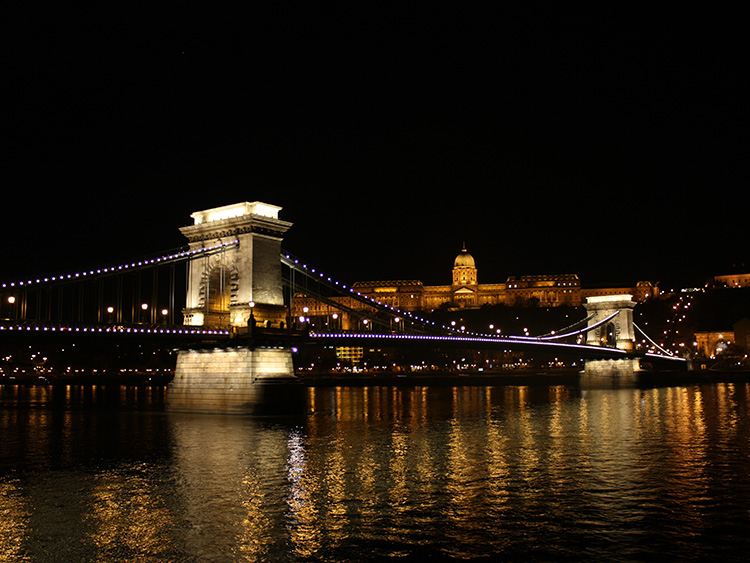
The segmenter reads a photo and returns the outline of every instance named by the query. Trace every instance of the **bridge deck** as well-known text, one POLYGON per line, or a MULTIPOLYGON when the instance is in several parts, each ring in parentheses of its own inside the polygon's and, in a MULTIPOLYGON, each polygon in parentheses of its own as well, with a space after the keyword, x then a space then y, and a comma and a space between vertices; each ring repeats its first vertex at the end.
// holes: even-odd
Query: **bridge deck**
POLYGON ((26 338, 30 336, 51 338, 74 337, 127 338, 131 340, 169 341, 180 347, 275 346, 288 347, 312 344, 347 346, 375 346, 401 348, 441 348, 486 349, 517 351, 544 351, 567 356, 574 356, 584 359, 604 359, 647 358, 651 360, 665 360, 685 362, 683 358, 640 352, 630 352, 616 348, 566 343, 527 337, 507 337, 448 335, 408 335, 385 333, 357 333, 349 332, 327 333, 310 333, 304 330, 253 327, 252 331, 245 327, 234 327, 230 330, 212 330, 199 327, 100 327, 64 327, 33 325, 11 325, 1 324, 0 331, 6 339, 26 338))

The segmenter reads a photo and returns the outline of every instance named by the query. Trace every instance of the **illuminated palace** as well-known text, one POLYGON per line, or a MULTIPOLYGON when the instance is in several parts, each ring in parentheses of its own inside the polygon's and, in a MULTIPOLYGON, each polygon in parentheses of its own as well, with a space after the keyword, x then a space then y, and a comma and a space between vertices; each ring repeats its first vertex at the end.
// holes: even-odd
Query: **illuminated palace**
MULTIPOLYGON (((587 297, 630 293, 637 302, 658 295, 658 287, 650 282, 639 282, 633 287, 623 287, 600 289, 583 289, 577 274, 530 275, 510 276, 505 283, 483 284, 478 283, 478 271, 473 257, 464 247, 455 259, 452 271, 452 281, 451 285, 426 286, 417 280, 402 280, 357 282, 352 285, 353 291, 400 310, 410 312, 419 311, 428 312, 440 309, 456 310, 461 309, 475 309, 487 305, 519 305, 549 307, 566 305, 581 306, 587 297)), ((304 307, 308 316, 327 315, 329 306, 301 296, 294 296, 294 315, 303 314, 304 307)), ((353 300, 346 300, 345 306, 357 308, 358 304, 353 300)))

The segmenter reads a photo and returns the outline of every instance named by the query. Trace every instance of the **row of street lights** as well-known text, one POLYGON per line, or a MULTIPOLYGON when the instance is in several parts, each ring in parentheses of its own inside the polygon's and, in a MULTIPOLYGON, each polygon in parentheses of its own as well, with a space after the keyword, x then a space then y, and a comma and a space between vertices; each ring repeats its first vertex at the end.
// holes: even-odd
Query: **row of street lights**
MULTIPOLYGON (((302 310, 302 314, 297 319, 300 325, 315 324, 308 315, 309 311, 309 308, 305 306, 302 310)), ((334 312, 330 315, 331 325, 331 329, 336 330, 336 329, 341 330, 340 321, 341 318, 339 314, 334 312)), ((402 326, 400 317, 394 317, 389 321, 391 330, 397 330, 402 326)), ((365 330, 373 330, 373 324, 369 319, 365 318, 360 321, 365 330)), ((327 320, 324 324, 329 324, 327 320)))
MULTIPOLYGON (((146 303, 142 303, 140 306, 141 312, 141 317, 138 322, 144 323, 148 320, 144 318, 149 310, 150 306, 146 303)), ((160 310, 161 318, 161 324, 165 324, 167 322, 169 314, 169 310, 167 308, 163 308, 160 310)), ((108 321, 112 321, 112 316, 115 312, 115 308, 113 306, 109 306, 105 309, 109 317, 108 321)), ((156 323, 156 318, 152 320, 156 323)))
MULTIPOLYGON (((14 295, 7 296, 7 301, 9 308, 9 319, 16 320, 17 312, 17 299, 14 295)), ((146 314, 150 307, 148 303, 141 303, 140 308, 141 312, 142 310, 140 322, 143 323, 147 321, 142 317, 146 314)), ((162 308, 160 311, 162 324, 167 322, 170 311, 166 308, 162 308)), ((106 307, 106 312, 108 315, 108 322, 113 322, 112 316, 115 312, 115 308, 111 306, 106 307)))

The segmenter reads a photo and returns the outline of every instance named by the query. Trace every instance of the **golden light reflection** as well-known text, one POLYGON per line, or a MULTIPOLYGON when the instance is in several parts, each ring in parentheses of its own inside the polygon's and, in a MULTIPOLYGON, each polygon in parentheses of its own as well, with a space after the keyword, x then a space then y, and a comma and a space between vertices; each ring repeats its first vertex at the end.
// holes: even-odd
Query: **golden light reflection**
POLYGON ((252 471, 248 471, 242 479, 240 489, 240 502, 242 506, 244 516, 238 524, 238 532, 236 540, 237 550, 245 559, 252 561, 260 560, 267 552, 267 548, 263 540, 264 536, 263 532, 271 528, 272 524, 270 517, 265 511, 263 506, 264 492, 261 479, 252 471))
POLYGON ((154 480, 148 473, 153 470, 144 464, 137 465, 103 473, 96 477, 91 491, 89 525, 92 542, 97 546, 95 561, 106 562, 126 557, 130 554, 134 559, 139 554, 146 553, 154 557, 167 556, 175 541, 171 531, 173 524, 173 516, 165 503, 165 498, 152 489, 154 480))
MULTIPOLYGON (((133 418, 118 419, 117 434, 104 421, 112 418, 52 409, 0 409, 0 448, 25 471, 0 473, 0 561, 32 561, 52 544, 62 560, 111 561, 225 560, 230 561, 321 560, 338 549, 357 549, 359 545, 398 545, 402 555, 414 546, 439 545, 444 554, 464 559, 501 550, 503 545, 542 531, 611 530, 613 541, 633 540, 659 526, 670 527, 672 534, 697 535, 718 524, 710 508, 735 491, 726 467, 740 456, 746 468, 750 383, 702 386, 583 391, 565 386, 449 387, 342 387, 310 389, 308 414, 291 425, 241 417, 174 415, 162 420, 168 438, 149 443, 159 428, 148 415, 149 424, 132 426, 133 418), (130 445, 114 460, 91 462, 80 444, 104 436, 123 440, 132 431, 139 445, 130 445), (155 462, 147 457, 156 446, 168 448, 155 462)), ((53 400, 49 390, 19 390, 28 401, 53 400)), ((60 399, 76 392, 60 388, 60 399)))
POLYGON ((28 536, 29 519, 31 515, 27 507, 23 494, 23 488, 16 482, 0 482, 0 561, 15 562, 21 562, 32 561, 24 548, 24 543, 28 536))
POLYGON ((174 446, 174 464, 179 503, 179 518, 190 525, 182 528, 179 541, 189 553, 209 554, 235 561, 265 560, 284 527, 282 516, 289 507, 281 491, 289 491, 288 462, 289 449, 288 436, 281 428, 261 431, 250 421, 233 417, 185 415, 170 417, 174 446))
MULTIPOLYGON (((539 389, 524 387, 482 388, 388 388, 338 389, 324 408, 318 403, 313 412, 333 412, 332 427, 313 415, 309 421, 310 445, 317 451, 309 457, 307 489, 322 493, 308 498, 314 505, 340 507, 339 511, 309 511, 319 522, 310 526, 328 530, 367 530, 362 518, 374 518, 371 507, 387 507, 390 515, 413 513, 438 498, 445 498, 445 516, 450 523, 443 534, 458 541, 471 535, 478 509, 498 517, 522 497, 543 513, 563 509, 559 495, 541 499, 538 491, 563 490, 571 486, 571 465, 577 466, 577 486, 582 488, 580 503, 598 503, 603 510, 633 518, 643 501, 627 491, 648 488, 648 444, 674 440, 683 446, 690 441, 704 442, 706 397, 689 389, 633 390, 572 390, 562 385, 539 389), (387 440, 378 430, 383 423, 392 424, 387 440), (325 486, 309 486, 316 475, 325 486), (348 510, 343 509, 344 498, 349 500, 348 510), (614 496, 610 491, 625 491, 614 496)), ((677 454, 679 462, 698 469, 703 451, 693 444, 677 454)), ((685 476, 700 481, 699 473, 685 476)), ((391 524, 391 533, 397 533, 397 525, 391 524)))

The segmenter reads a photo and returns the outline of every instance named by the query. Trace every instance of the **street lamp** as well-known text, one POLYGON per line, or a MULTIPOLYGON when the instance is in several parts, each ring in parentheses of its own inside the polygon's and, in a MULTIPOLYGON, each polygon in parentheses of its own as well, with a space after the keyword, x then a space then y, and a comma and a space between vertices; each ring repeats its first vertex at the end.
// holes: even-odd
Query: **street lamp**
POLYGON ((15 296, 12 295, 7 298, 10 308, 10 318, 14 320, 16 316, 15 311, 16 310, 15 305, 16 300, 15 296))
POLYGON ((309 316, 308 317, 309 308, 306 306, 304 306, 303 309, 303 315, 305 318, 304 322, 308 323, 311 327, 312 325, 311 320, 309 316))
POLYGON ((248 326, 248 330, 252 333, 256 323, 256 318, 255 320, 254 312, 255 302, 251 300, 248 304, 250 311, 247 322, 248 326))

